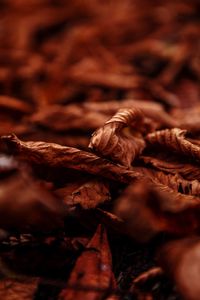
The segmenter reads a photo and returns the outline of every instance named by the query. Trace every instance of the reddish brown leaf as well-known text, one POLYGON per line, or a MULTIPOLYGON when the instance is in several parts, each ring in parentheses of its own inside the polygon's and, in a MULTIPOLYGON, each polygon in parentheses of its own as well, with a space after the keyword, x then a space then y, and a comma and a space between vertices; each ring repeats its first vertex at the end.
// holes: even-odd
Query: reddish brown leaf
POLYGON ((86 209, 93 209, 97 207, 98 205, 102 204, 106 201, 110 201, 110 196, 109 187, 107 183, 106 182, 99 179, 93 179, 89 180, 85 179, 87 180, 83 180, 76 183, 71 183, 64 187, 56 191, 56 195, 57 193, 64 201, 64 203, 72 208, 76 208, 78 206, 79 208, 86 209))
POLYGON ((146 163, 151 165, 157 169, 158 169, 171 174, 178 174, 182 176, 184 178, 190 180, 196 180, 194 179, 200 180, 200 171, 199 167, 193 164, 181 162, 178 161, 178 156, 177 158, 169 154, 164 157, 155 156, 149 157, 151 156, 141 156, 140 158, 146 163))
POLYGON ((195 158, 196 160, 200 160, 200 147, 194 144, 187 140, 186 135, 187 131, 176 128, 170 130, 168 129, 164 130, 153 133, 148 134, 146 137, 147 142, 151 144, 152 145, 159 145, 167 148, 168 149, 180 154, 195 158))
POLYGON ((145 147, 145 143, 141 135, 135 135, 128 132, 124 130, 124 127, 129 127, 127 126, 138 128, 137 126, 142 126, 143 116, 141 111, 137 109, 121 109, 108 121, 106 122, 104 126, 100 128, 93 134, 90 142, 89 147, 101 156, 109 158, 112 160, 128 167, 130 167, 132 162, 137 156, 141 154, 145 147))
POLYGON ((77 260, 68 282, 69 288, 67 287, 63 289, 59 296, 59 300, 82 299, 102 299, 109 294, 109 289, 112 289, 113 280, 112 265, 112 259, 105 229, 100 225, 99 225, 95 234, 91 240, 88 244, 86 250, 82 254, 77 260))
POLYGON ((82 151, 75 148, 67 147, 52 143, 38 142, 23 142, 18 139, 15 135, 1 137, 6 144, 8 146, 9 150, 16 154, 21 159, 33 164, 41 165, 45 165, 49 167, 62 167, 87 172, 91 174, 95 174, 101 176, 115 180, 125 182, 129 182, 136 178, 141 177, 141 175, 132 171, 128 170, 122 166, 116 165, 105 159, 103 159, 89 152, 82 151))
POLYGON ((176 174, 175 175, 169 174, 152 169, 148 168, 140 167, 133 167, 133 170, 142 174, 143 174, 152 180, 153 182, 158 183, 165 185, 174 190, 181 193, 186 194, 197 196, 200 195, 200 182, 197 180, 191 180, 191 181, 183 179, 180 175, 176 174))

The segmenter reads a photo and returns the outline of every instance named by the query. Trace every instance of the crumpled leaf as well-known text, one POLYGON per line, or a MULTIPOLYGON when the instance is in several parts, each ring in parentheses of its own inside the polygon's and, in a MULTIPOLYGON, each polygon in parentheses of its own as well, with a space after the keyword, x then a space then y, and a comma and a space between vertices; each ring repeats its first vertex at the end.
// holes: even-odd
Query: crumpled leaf
POLYGON ((117 112, 112 118, 105 123, 105 125, 93 133, 89 146, 90 148, 101 156, 108 158, 114 161, 126 166, 130 168, 132 161, 143 151, 145 147, 145 143, 141 135, 135 135, 128 132, 123 129, 128 126, 138 128, 138 126, 142 126, 143 116, 142 112, 140 110, 132 108, 133 109, 122 109, 117 112))
POLYGON ((186 135, 187 131, 186 130, 182 130, 178 128, 174 128, 172 129, 167 129, 159 131, 154 132, 156 133, 151 133, 146 136, 146 140, 149 144, 154 145, 159 145, 180 154, 195 158, 196 160, 200 160, 200 147, 192 143, 186 139, 186 135))
POLYGON ((98 180, 99 179, 95 179, 88 182, 87 182, 74 191, 73 190, 72 197, 72 204, 76 206, 79 205, 84 209, 91 209, 95 208, 100 204, 104 203, 106 201, 110 200, 110 196, 108 184, 105 182, 98 180))
POLYGON ((93 209, 95 208, 106 201, 109 201, 110 199, 109 185, 105 181, 98 179, 92 179, 88 180, 85 180, 77 184, 68 184, 67 186, 60 189, 55 192, 64 200, 64 203, 72 208, 76 208, 78 206, 79 208, 86 209, 93 209))
POLYGON ((0 299, 5 300, 32 300, 34 299, 34 295, 36 292, 39 281, 40 280, 36 278, 32 278, 32 279, 21 280, 9 279, 4 279, 0 280, 0 299))
POLYGON ((185 300, 198 300, 200 293, 200 287, 199 283, 200 277, 199 267, 200 255, 200 237, 194 236, 178 240, 168 242, 163 246, 159 250, 157 256, 159 262, 163 268, 174 280, 178 290, 185 300))
POLYGON ((200 198, 182 194, 174 191, 168 187, 161 184, 156 184, 146 180, 142 181, 136 182, 128 186, 117 201, 114 210, 117 216, 124 220, 126 227, 131 236, 141 242, 146 242, 160 232, 165 232, 174 235, 185 235, 197 232, 199 231, 199 220, 200 198))
POLYGON ((172 174, 178 174, 182 176, 184 178, 190 180, 200 180, 200 168, 197 166, 191 163, 186 163, 178 160, 178 156, 177 158, 171 155, 166 155, 163 157, 159 157, 159 155, 155 156, 148 156, 144 155, 146 156, 140 156, 140 160, 141 158, 146 164, 150 164, 151 165, 157 169, 172 174))
POLYGON ((200 195, 200 182, 197 180, 191 180, 191 181, 183 179, 179 174, 171 175, 173 174, 167 174, 163 172, 148 168, 140 167, 135 167, 133 168, 136 172, 140 172, 145 175, 153 181, 153 182, 158 183, 165 185, 179 193, 197 196, 200 195))
POLYGON ((45 188, 44 184, 42 185, 38 182, 34 181, 29 175, 23 172, 19 172, 3 180, 0 184, 0 191, 1 189, 0 198, 0 227, 7 229, 34 229, 38 230, 42 228, 43 230, 47 230, 63 226, 63 218, 64 214, 63 207, 62 203, 56 198, 45 188))
POLYGON ((77 260, 74 269, 73 269, 69 280, 67 284, 69 287, 64 288, 61 292, 58 298, 60 300, 81 299, 106 299, 106 295, 109 295, 109 289, 112 289, 113 282, 112 263, 112 259, 110 250, 105 229, 100 225, 99 225, 94 236, 92 238, 88 244, 85 250, 77 260))
POLYGON ((1 138, 7 146, 9 150, 16 154, 19 158, 28 162, 32 164, 48 166, 54 168, 56 167, 73 169, 86 172, 118 181, 125 182, 129 182, 136 178, 140 178, 142 176, 134 171, 128 170, 122 166, 114 164, 107 160, 99 157, 89 152, 83 151, 75 148, 64 146, 58 145, 60 144, 41 142, 24 142, 20 140, 14 135, 5 136, 1 138))

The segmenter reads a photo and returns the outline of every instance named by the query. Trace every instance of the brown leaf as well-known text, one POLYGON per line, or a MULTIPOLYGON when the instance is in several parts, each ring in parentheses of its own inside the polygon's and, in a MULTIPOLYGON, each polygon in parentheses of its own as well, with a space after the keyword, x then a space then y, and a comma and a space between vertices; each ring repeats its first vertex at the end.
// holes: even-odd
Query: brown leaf
POLYGON ((164 269, 174 280, 178 290, 185 300, 199 300, 200 288, 199 284, 200 276, 199 270, 200 252, 200 238, 195 236, 182 239, 168 242, 158 250, 158 260, 164 269))
POLYGON ((142 126, 143 117, 142 112, 137 109, 121 109, 108 121, 106 122, 104 126, 100 128, 93 134, 90 142, 89 147, 101 156, 109 158, 112 160, 128 167, 130 167, 133 160, 142 152, 145 147, 145 143, 141 135, 135 135, 127 132, 123 129, 128 126, 133 127, 142 126))
POLYGON ((9 279, 4 279, 0 280, 0 298, 3 300, 32 300, 34 299, 34 295, 36 292, 39 281, 36 277, 35 279, 31 279, 20 281, 21 280, 9 279))
POLYGON ((107 160, 99 157, 89 152, 87 152, 74 148, 58 145, 59 144, 40 142, 23 142, 13 135, 1 137, 2 139, 8 147, 8 149, 14 153, 20 158, 32 164, 41 165, 47 166, 53 168, 62 168, 60 167, 83 171, 88 173, 97 175, 118 181, 125 182, 129 182, 136 178, 141 177, 141 175, 132 171, 128 170, 124 167, 119 165, 114 164, 107 160))
POLYGON ((99 179, 93 179, 87 180, 88 179, 73 183, 67 185, 67 186, 60 189, 56 190, 56 194, 60 196, 64 201, 64 203, 72 208, 76 208, 78 206, 79 208, 86 209, 93 209, 97 207, 99 205, 105 202, 110 200, 110 196, 109 187, 107 183, 106 182, 99 179))
POLYGON ((186 135, 187 131, 176 128, 174 128, 170 130, 168 129, 160 131, 156 131, 155 133, 151 133, 146 136, 146 140, 149 144, 154 145, 159 145, 180 154, 195 158, 196 160, 200 160, 200 147, 192 143, 186 139, 186 135))
POLYGON ((115 206, 115 212, 126 224, 126 228, 132 237, 142 242, 146 242, 147 241, 160 232, 165 232, 174 235, 185 235, 197 232, 199 231, 199 217, 200 201, 199 199, 189 195, 185 195, 177 193, 168 187, 161 184, 150 183, 149 181, 140 181, 130 185, 122 194, 119 198, 115 206))
POLYGON ((109 187, 107 183, 99 180, 98 179, 94 179, 94 180, 89 181, 84 184, 77 189, 73 191, 72 196, 72 205, 78 205, 82 207, 84 209, 91 209, 95 208, 106 201, 110 200, 110 196, 109 187))
POLYGON ((166 155, 163 157, 159 157, 159 155, 155 156, 140 156, 140 160, 141 159, 147 164, 149 164, 158 169, 171 174, 178 174, 182 176, 184 178, 190 180, 196 180, 194 179, 200 180, 200 170, 198 166, 192 164, 179 161, 178 158, 171 155, 166 155))
POLYGON ((59 296, 59 300, 81 299, 103 299, 109 293, 109 289, 112 289, 113 280, 112 265, 112 259, 105 229, 100 225, 99 225, 95 234, 91 240, 88 244, 86 249, 77 260, 68 282, 69 288, 67 287, 63 289, 59 296))
POLYGON ((64 214, 63 207, 61 203, 58 199, 53 196, 45 187, 38 182, 34 181, 27 173, 19 172, 11 176, 1 182, 0 185, 1 192, 0 197, 0 225, 2 228, 13 229, 34 229, 38 230, 40 229, 47 230, 63 226, 62 221, 64 214))
POLYGON ((196 196, 200 195, 200 182, 197 180, 191 180, 191 181, 183 179, 180 175, 176 174, 175 175, 169 174, 152 169, 148 168, 138 167, 133 167, 133 170, 140 173, 145 175, 149 178, 154 182, 156 183, 160 183, 167 186, 172 189, 183 194, 187 194, 196 196))

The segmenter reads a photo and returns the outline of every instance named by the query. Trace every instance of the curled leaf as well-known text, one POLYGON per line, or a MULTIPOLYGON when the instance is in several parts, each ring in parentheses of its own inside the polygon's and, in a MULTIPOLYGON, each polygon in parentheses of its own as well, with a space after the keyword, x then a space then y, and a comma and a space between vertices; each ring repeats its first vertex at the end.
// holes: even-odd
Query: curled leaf
POLYGON ((156 183, 160 183, 167 186, 172 189, 183 194, 196 195, 200 195, 200 182, 197 180, 191 180, 191 181, 183 179, 180 175, 176 174, 175 175, 169 174, 152 169, 140 167, 136 167, 132 168, 137 172, 140 172, 145 175, 149 178, 154 182, 156 183))
POLYGON ((39 165, 47 166, 50 168, 65 168, 77 170, 93 174, 112 179, 118 181, 125 182, 129 182, 136 178, 142 177, 141 175, 125 168, 125 167, 117 165, 105 159, 99 157, 89 152, 83 151, 76 148, 68 147, 53 143, 39 142, 24 142, 20 140, 14 135, 1 137, 2 139, 7 146, 9 150, 16 154, 19 158, 28 162, 32 164, 39 165))
POLYGON ((141 158, 146 164, 150 164, 151 165, 157 169, 172 174, 178 174, 182 176, 184 178, 190 180, 200 180, 200 168, 194 164, 181 162, 176 157, 167 155, 168 156, 162 157, 156 156, 140 156, 140 160, 141 158))
POLYGON ((149 144, 154 145, 159 145, 180 154, 195 158, 196 160, 200 160, 200 147, 192 143, 186 139, 186 135, 187 131, 176 128, 172 128, 174 129, 169 129, 158 131, 154 132, 156 133, 151 133, 146 136, 146 140, 149 144))
POLYGON ((125 131, 123 127, 135 127, 140 126, 143 120, 143 116, 141 111, 137 109, 121 109, 108 121, 106 122, 104 126, 100 128, 93 134, 90 142, 89 147, 101 156, 109 158, 112 160, 128 167, 130 167, 132 162, 143 150, 145 146, 145 143, 142 136, 135 136, 130 133, 125 131))
POLYGON ((61 292, 58 299, 60 300, 81 299, 101 299, 108 295, 109 289, 112 289, 113 282, 112 263, 112 259, 110 250, 105 229, 100 225, 99 225, 95 234, 88 244, 85 250, 77 260, 74 268, 72 272, 69 280, 67 284, 69 287, 64 288, 61 292))

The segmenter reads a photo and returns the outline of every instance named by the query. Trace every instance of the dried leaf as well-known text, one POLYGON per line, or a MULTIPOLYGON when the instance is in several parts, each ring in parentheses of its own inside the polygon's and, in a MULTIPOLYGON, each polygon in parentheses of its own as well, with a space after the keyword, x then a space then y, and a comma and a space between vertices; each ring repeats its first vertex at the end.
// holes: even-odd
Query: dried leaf
POLYGON ((73 191, 72 196, 72 205, 78 206, 77 205, 81 206, 84 209, 92 209, 105 202, 110 200, 110 195, 109 188, 107 183, 96 179, 94 179, 84 184, 77 189, 73 191))
POLYGON ((170 130, 168 129, 164 130, 155 132, 156 133, 151 133, 146 136, 146 140, 149 144, 154 145, 159 145, 175 152, 181 154, 194 158, 197 160, 200 160, 200 147, 192 143, 186 139, 186 135, 187 131, 176 128, 174 128, 170 130))
POLYGON ((4 300, 32 300, 34 299, 34 295, 36 292, 39 281, 37 278, 36 279, 32 279, 26 280, 21 281, 13 279, 4 279, 0 280, 0 298, 4 300))
POLYGON ((147 241, 160 232, 165 232, 174 235, 185 235, 197 232, 199 231, 199 217, 200 201, 199 199, 189 195, 185 195, 177 193, 168 187, 160 184, 151 183, 148 181, 141 181, 132 184, 125 190, 119 198, 115 206, 115 213, 126 223, 126 228, 131 236, 139 241, 143 242, 147 241))
POLYGON ((104 126, 98 129, 92 136, 89 146, 90 148, 101 156, 109 158, 114 161, 126 166, 130 168, 132 162, 137 156, 141 154, 145 147, 145 143, 141 135, 135 136, 125 131, 124 128, 128 126, 133 127, 141 126, 143 120, 143 116, 140 110, 136 109, 121 109, 108 121, 106 122, 104 126))
POLYGON ((200 238, 195 236, 182 239, 168 242, 163 246, 159 249, 158 256, 158 260, 161 265, 166 272, 172 277, 176 284, 177 288, 184 299, 189 300, 199 300, 200 288, 199 283, 200 277, 199 270, 200 250, 199 252, 200 244, 200 238))
POLYGON ((56 167, 60 167, 78 170, 104 177, 118 181, 125 182, 129 182, 136 178, 141 177, 141 175, 133 171, 127 170, 124 166, 116 165, 105 159, 99 157, 91 153, 79 150, 79 149, 63 146, 56 144, 52 143, 38 142, 23 142, 18 139, 15 135, 11 135, 2 137, 2 139, 7 146, 9 150, 16 154, 21 159, 33 164, 42 165, 54 168, 56 167))
POLYGON ((77 260, 68 282, 69 288, 67 287, 63 289, 59 296, 59 300, 82 299, 100 299, 105 298, 108 294, 110 289, 112 289, 113 278, 112 267, 112 259, 105 229, 100 225, 99 225, 95 234, 91 240, 88 244, 86 249, 77 260), (70 289, 70 285, 74 287, 74 289, 70 289))
POLYGON ((146 163, 151 165, 157 169, 158 169, 171 174, 178 174, 182 176, 184 178, 190 180, 196 180, 194 179, 200 180, 200 170, 198 166, 192 164, 181 162, 178 161, 178 156, 177 158, 172 156, 173 155, 168 155, 163 158, 158 156, 154 157, 148 156, 140 156, 140 160, 141 159, 146 163))
POLYGON ((68 184, 67 186, 57 190, 56 193, 58 195, 64 200, 64 203, 72 209, 78 207, 84 209, 93 209, 97 207, 98 205, 102 204, 106 201, 110 201, 110 196, 109 187, 107 183, 106 182, 99 179, 93 179, 87 180, 88 179, 77 182, 77 183, 68 184))
POLYGON ((154 182, 156 183, 160 183, 167 186, 172 189, 183 194, 187 194, 196 196, 200 195, 200 182, 197 180, 193 180, 189 181, 182 178, 180 175, 176 174, 174 175, 170 174, 166 174, 153 169, 146 168, 140 167, 133 167, 133 170, 137 172, 145 175, 149 178, 154 182))

